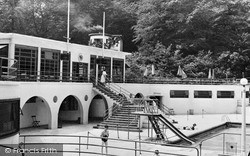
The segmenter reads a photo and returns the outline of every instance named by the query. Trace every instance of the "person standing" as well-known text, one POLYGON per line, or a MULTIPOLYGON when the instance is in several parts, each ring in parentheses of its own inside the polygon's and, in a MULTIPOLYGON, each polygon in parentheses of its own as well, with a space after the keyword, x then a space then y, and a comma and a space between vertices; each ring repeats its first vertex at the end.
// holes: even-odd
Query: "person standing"
POLYGON ((108 144, 108 138, 109 136, 108 125, 105 125, 104 128, 105 128, 103 132, 101 134, 102 146, 102 150, 101 151, 103 155, 103 148, 105 145, 106 150, 106 154, 108 154, 108 146, 107 148, 108 144))
POLYGON ((102 72, 101 79, 101 83, 105 85, 106 81, 106 78, 107 74, 105 70, 105 69, 104 67, 102 72))

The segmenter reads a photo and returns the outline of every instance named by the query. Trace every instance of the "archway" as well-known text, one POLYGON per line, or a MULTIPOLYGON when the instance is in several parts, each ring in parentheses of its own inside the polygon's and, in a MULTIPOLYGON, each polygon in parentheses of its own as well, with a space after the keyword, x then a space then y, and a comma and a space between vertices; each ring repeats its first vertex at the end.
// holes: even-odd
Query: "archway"
POLYGON ((143 98, 144 97, 142 93, 137 93, 134 98, 143 98))
POLYGON ((39 127, 44 128, 51 128, 51 111, 49 106, 47 102, 44 98, 36 96, 33 96, 27 100, 21 110, 23 110, 20 112, 22 112, 20 116, 20 128, 34 127, 33 123, 34 119, 32 116, 35 116, 37 121, 39 121, 39 127))
POLYGON ((72 95, 69 95, 63 100, 59 109, 58 118, 58 127, 61 128, 62 126, 62 124, 71 124, 69 125, 75 124, 79 124, 83 123, 83 109, 79 99, 76 97, 72 95))
POLYGON ((108 109, 108 104, 105 98, 99 94, 95 96, 92 100, 90 104, 88 116, 89 123, 93 123, 102 121, 105 113, 108 109))

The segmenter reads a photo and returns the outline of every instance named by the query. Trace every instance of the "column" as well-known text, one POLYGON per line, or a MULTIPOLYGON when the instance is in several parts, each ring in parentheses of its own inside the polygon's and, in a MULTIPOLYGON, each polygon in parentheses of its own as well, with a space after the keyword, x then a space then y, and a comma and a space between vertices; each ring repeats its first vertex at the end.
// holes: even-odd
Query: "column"
POLYGON ((38 47, 38 51, 37 58, 38 56, 37 63, 37 81, 40 81, 41 69, 41 47, 38 47))

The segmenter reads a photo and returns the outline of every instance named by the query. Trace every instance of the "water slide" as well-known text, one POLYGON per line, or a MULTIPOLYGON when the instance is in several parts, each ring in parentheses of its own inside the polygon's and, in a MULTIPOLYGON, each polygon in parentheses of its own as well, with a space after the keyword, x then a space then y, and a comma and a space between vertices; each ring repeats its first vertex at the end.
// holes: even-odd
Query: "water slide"
POLYGON ((184 140, 192 144, 196 143, 190 139, 179 130, 170 122, 169 122, 161 113, 158 117, 160 121, 166 125, 169 129, 179 137, 184 140))

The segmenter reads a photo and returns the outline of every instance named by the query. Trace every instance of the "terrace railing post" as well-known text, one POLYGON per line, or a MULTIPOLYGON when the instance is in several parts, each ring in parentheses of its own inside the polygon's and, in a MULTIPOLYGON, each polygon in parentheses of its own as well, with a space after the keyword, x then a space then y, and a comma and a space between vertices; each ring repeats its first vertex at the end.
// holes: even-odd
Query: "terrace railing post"
MULTIPOLYGON (((202 143, 199 144, 200 150, 200 156, 201 156, 202 152, 202 143)), ((199 155, 199 154, 198 153, 198 155, 199 155)))
POLYGON ((87 148, 88 150, 89 138, 89 133, 91 132, 88 132, 87 137, 87 148))
POLYGON ((224 150, 225 145, 224 147, 225 143, 225 133, 223 133, 223 155, 224 153, 225 148, 224 150))
POLYGON ((150 127, 149 122, 149 118, 148 121, 148 138, 150 134, 149 135, 150 131, 149 125, 150 127))
POLYGON ((118 125, 117 123, 117 135, 119 139, 119 134, 118 125))
POLYGON ((137 142, 135 140, 135 156, 137 156, 137 142))
POLYGON ((129 127, 129 123, 128 126, 128 140, 129 138, 129 134, 130 130, 129 127))
POLYGON ((0 58, 0 77, 1 79, 2 71, 2 58, 0 58))
POLYGON ((24 136, 24 141, 23 139, 24 145, 24 150, 25 148, 26 140, 26 136, 24 136))
POLYGON ((79 156, 81 155, 81 136, 79 136, 79 156))

